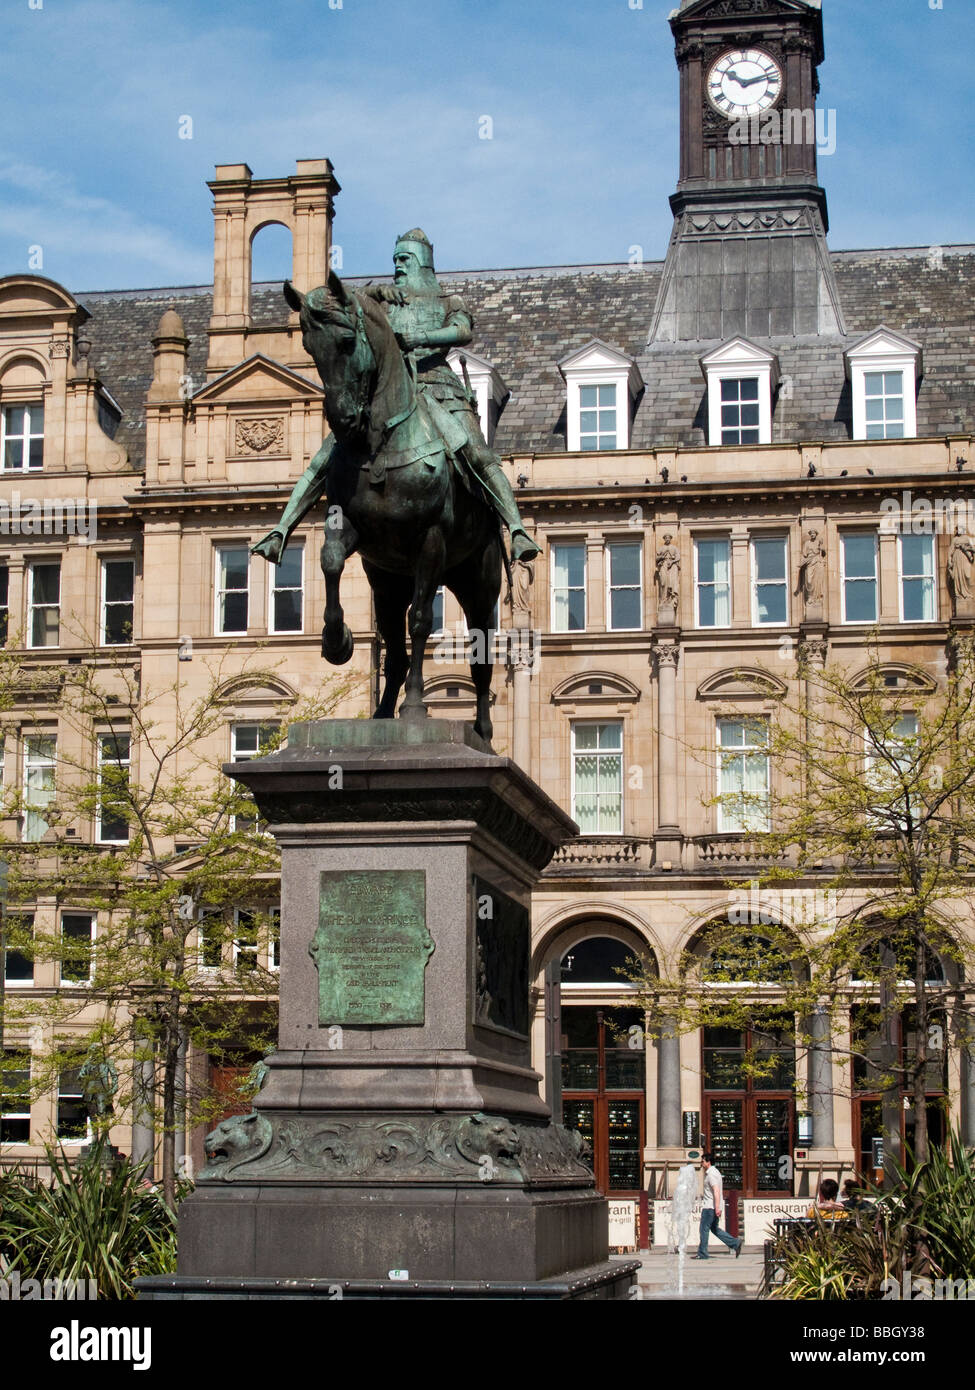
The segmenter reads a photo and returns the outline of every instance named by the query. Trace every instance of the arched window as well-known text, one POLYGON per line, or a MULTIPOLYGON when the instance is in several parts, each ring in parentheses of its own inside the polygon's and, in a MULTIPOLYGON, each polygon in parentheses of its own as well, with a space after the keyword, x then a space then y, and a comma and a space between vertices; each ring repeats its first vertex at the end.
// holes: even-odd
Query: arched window
POLYGON ((253 326, 280 325, 287 320, 288 310, 282 295, 282 283, 293 275, 292 235, 289 228, 279 223, 269 223, 258 229, 251 241, 251 285, 250 308, 253 326))
POLYGON ((635 953, 622 942, 613 938, 600 936, 585 939, 564 953, 561 964, 561 981, 563 985, 596 983, 614 986, 624 985, 632 982, 632 973, 638 969, 640 963, 635 953))
POLYGON ((757 933, 742 931, 738 925, 718 923, 711 927, 690 954, 689 965, 698 959, 701 983, 711 986, 750 986, 785 985, 793 983, 804 966, 803 953, 789 933, 771 924, 767 932, 757 933))

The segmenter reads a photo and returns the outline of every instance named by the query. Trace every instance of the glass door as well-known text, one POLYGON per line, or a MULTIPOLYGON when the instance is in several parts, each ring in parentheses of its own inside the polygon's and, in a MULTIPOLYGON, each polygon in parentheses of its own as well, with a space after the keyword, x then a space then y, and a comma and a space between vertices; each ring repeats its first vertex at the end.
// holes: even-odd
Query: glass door
POLYGON ((565 1126, 579 1129, 592 1149, 596 1186, 604 1193, 637 1195, 643 1188, 643 1175, 645 1071, 645 1049, 632 1046, 634 1036, 642 1043, 643 1013, 639 1010, 570 1006, 562 1003, 562 1115, 565 1126))

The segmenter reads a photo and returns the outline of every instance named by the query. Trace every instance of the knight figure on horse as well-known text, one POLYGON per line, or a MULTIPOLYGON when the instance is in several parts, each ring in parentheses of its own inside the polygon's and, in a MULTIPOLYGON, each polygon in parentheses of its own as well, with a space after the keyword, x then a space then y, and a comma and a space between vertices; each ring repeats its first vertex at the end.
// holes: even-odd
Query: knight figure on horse
MULTIPOLYGON (((400 687, 407 685, 401 716, 424 716, 422 665, 424 644, 432 628, 433 596, 443 583, 459 598, 470 631, 489 630, 501 583, 501 522, 509 530, 512 559, 528 565, 540 552, 526 531, 508 480, 482 434, 471 389, 449 366, 446 353, 473 340, 473 319, 460 297, 444 292, 435 276, 432 244, 418 227, 398 239, 394 256, 394 284, 349 291, 333 273, 328 284, 303 296, 287 283, 284 296, 300 314, 304 346, 316 363, 325 391, 325 409, 331 432, 294 488, 278 524, 251 549, 272 563, 280 563, 289 537, 307 513, 323 498, 330 505, 321 565, 327 582, 323 655, 334 664, 349 660, 353 641, 343 619, 337 588, 346 557, 358 551, 374 594, 377 624, 386 647, 386 688, 373 717, 392 717, 400 687), (413 660, 407 661, 405 640, 407 610, 413 660)), ((490 665, 482 661, 471 667, 478 707, 475 729, 490 740, 490 665)))

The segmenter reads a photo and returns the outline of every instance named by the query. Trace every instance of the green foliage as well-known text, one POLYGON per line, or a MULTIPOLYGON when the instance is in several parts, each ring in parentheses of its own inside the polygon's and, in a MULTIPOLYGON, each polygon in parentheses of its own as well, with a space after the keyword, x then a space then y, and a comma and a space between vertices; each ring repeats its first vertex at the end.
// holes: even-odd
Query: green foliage
POLYGON ((947 1149, 933 1149, 930 1158, 908 1170, 900 1167, 898 1188, 878 1200, 874 1209, 855 1212, 845 1218, 827 1220, 817 1217, 812 1227, 787 1232, 777 1239, 776 1258, 783 1262, 785 1281, 767 1291, 774 1299, 876 1299, 884 1297, 884 1281, 892 1278, 900 1284, 904 1278, 964 1280, 975 1279, 975 1158, 953 1131, 947 1149))
POLYGON ((141 1276, 174 1272, 176 1265, 176 1217, 145 1179, 145 1166, 124 1161, 115 1167, 103 1167, 104 1141, 97 1141, 84 1161, 70 1166, 62 1154, 47 1150, 51 1173, 50 1185, 12 1171, 0 1176, 0 1253, 8 1270, 18 1269, 21 1279, 94 1281, 100 1299, 115 1300, 135 1298, 134 1280, 141 1276))

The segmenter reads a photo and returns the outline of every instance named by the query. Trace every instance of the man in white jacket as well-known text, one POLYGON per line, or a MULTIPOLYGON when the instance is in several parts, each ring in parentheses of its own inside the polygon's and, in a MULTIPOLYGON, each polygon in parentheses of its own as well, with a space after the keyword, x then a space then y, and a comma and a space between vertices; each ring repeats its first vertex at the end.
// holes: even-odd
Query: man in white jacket
POLYGON ((719 1228, 719 1224, 723 1211, 723 1180, 720 1171, 713 1165, 711 1152, 706 1152, 702 1154, 701 1166, 704 1177, 703 1199, 701 1212, 699 1250, 691 1259, 708 1259, 708 1242, 711 1232, 730 1248, 734 1249, 736 1257, 740 1256, 744 1241, 743 1237, 735 1238, 719 1228))

